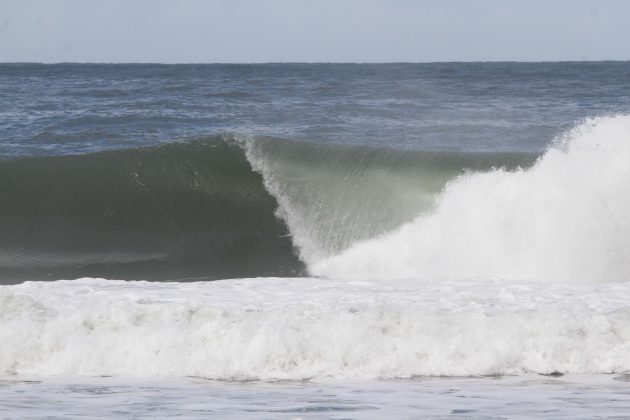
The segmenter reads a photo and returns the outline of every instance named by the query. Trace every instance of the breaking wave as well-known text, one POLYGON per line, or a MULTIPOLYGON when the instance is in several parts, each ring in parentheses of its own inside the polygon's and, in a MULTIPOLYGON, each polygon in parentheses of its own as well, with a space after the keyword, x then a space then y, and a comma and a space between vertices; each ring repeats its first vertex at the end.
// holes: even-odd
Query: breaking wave
POLYGON ((265 276, 312 275, 337 278, 482 277, 579 282, 627 281, 630 271, 630 116, 591 118, 560 137, 542 156, 519 153, 476 153, 405 151, 321 144, 261 137, 251 138, 226 135, 145 148, 71 156, 0 160, 0 280, 4 282, 95 276, 120 279, 175 280, 265 276))
POLYGON ((534 279, 552 282, 597 282, 630 281, 630 115, 589 119, 556 140, 552 147, 530 168, 511 171, 500 169, 463 175, 450 182, 440 194, 436 208, 418 216, 414 220, 391 232, 353 245, 350 249, 312 265, 311 270, 316 275, 349 278, 371 278, 388 279, 425 276, 495 277, 505 279, 534 279))
POLYGON ((322 145, 269 138, 245 138, 227 135, 167 144, 162 146, 70 156, 17 159, 0 161, 0 193, 4 202, 0 209, 0 281, 5 282, 97 276, 110 278, 160 280, 210 279, 253 276, 292 276, 304 273, 306 266, 338 253, 354 243, 394 229, 433 205, 435 196, 447 181, 467 168, 479 170, 497 165, 514 165, 533 159, 529 155, 436 153, 418 152, 406 153, 380 149, 322 145))

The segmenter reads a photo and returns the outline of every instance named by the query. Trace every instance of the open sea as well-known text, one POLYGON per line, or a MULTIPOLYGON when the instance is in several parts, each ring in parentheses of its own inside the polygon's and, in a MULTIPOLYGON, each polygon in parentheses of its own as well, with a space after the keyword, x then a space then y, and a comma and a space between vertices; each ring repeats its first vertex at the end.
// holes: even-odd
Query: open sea
POLYGON ((558 63, 308 64, 196 65, 118 64, 0 64, 0 418, 231 418, 350 419, 413 418, 450 419, 597 418, 630 419, 630 62, 564 62, 558 63))

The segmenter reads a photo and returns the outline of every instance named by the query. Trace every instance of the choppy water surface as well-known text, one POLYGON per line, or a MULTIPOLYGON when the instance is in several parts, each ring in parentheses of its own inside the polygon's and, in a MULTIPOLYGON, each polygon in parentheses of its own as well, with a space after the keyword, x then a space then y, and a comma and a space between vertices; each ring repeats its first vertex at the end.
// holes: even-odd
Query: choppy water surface
POLYGON ((552 138, 582 118, 630 111, 630 64, 626 62, 562 63, 445 63, 423 64, 317 64, 204 65, 0 64, 0 85, 3 99, 0 105, 1 155, 54 155, 141 146, 211 135, 226 131, 242 134, 310 140, 322 143, 367 145, 403 149, 444 150, 521 151, 542 150, 552 138))

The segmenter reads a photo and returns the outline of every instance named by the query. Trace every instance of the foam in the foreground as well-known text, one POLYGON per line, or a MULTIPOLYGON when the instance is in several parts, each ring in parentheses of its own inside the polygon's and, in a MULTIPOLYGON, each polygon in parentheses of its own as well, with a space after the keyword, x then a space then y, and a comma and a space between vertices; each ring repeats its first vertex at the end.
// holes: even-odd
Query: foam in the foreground
POLYGON ((606 373, 630 371, 630 284, 610 284, 602 286, 559 286, 486 280, 444 279, 383 282, 347 282, 309 278, 295 279, 266 278, 194 283, 149 283, 89 279, 53 282, 32 282, 0 288, 0 375, 55 375, 196 376, 219 379, 394 378, 421 375, 486 375, 530 373, 606 373))

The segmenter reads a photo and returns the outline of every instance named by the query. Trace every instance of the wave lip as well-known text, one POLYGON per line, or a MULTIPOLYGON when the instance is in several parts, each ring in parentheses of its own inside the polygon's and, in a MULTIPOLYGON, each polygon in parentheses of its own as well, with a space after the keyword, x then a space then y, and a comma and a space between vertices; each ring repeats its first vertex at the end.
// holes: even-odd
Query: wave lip
POLYGON ((463 175, 450 182, 438 198, 435 208, 392 232, 354 245, 344 252, 310 266, 311 273, 330 277, 387 279, 424 276, 496 277, 510 279, 536 279, 545 281, 588 282, 627 281, 630 277, 630 149, 630 115, 588 119, 560 138, 531 168, 511 171, 501 169, 463 175))
POLYGON ((25 375, 197 376, 222 380, 340 378, 356 379, 405 378, 422 375, 443 376, 491 375, 531 373, 614 373, 630 371, 630 283, 600 286, 549 286, 533 283, 461 279, 433 279, 384 282, 343 282, 311 278, 291 279, 267 278, 193 283, 150 283, 90 279, 50 282, 28 282, 20 285, 0 287, 0 375, 25 375))

